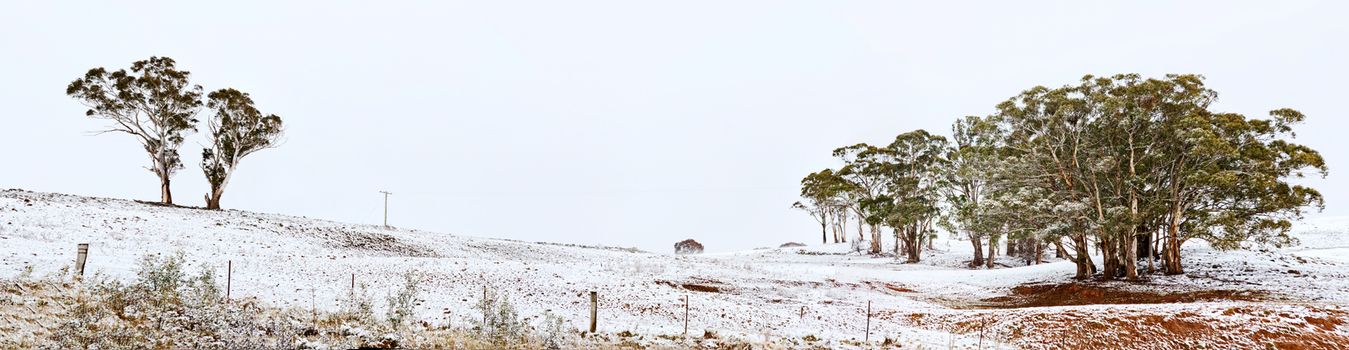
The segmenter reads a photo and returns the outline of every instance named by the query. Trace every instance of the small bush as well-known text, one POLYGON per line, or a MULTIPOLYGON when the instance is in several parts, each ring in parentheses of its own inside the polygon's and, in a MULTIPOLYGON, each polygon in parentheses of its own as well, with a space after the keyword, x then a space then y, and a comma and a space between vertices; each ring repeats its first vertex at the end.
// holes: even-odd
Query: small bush
POLYGON ((548 349, 552 350, 561 349, 563 340, 567 335, 567 331, 564 327, 565 319, 550 312, 545 312, 542 322, 539 328, 540 342, 548 349))
POLYGON ((96 275, 81 286, 72 299, 62 299, 68 311, 42 348, 53 349, 81 348, 114 349, 175 348, 208 349, 271 349, 290 348, 289 339, 270 335, 295 333, 292 321, 282 318, 254 317, 264 313, 262 308, 250 302, 224 304, 214 274, 205 268, 197 275, 188 276, 184 256, 180 253, 166 257, 147 256, 140 263, 135 281, 128 285, 96 275))
POLYGON ((395 294, 388 297, 387 319, 394 329, 398 330, 405 326, 414 316, 415 307, 418 301, 419 287, 421 283, 421 276, 415 271, 409 271, 403 275, 404 284, 400 290, 395 294))
MULTIPOLYGON (((403 275, 403 286, 386 297, 389 307, 386 320, 376 317, 373 312, 374 304, 364 285, 352 291, 336 312, 268 307, 251 299, 224 300, 216 275, 208 268, 193 274, 182 253, 168 256, 147 256, 139 264, 134 281, 123 282, 96 274, 76 283, 69 275, 45 277, 42 281, 20 282, 28 286, 57 285, 61 288, 26 288, 35 304, 54 303, 56 312, 45 317, 60 322, 34 323, 37 344, 27 343, 19 348, 62 349, 307 349, 340 348, 485 349, 562 349, 576 346, 575 330, 567 327, 563 317, 545 312, 534 328, 526 323, 504 295, 489 294, 475 307, 487 317, 475 321, 476 328, 432 327, 416 320, 415 311, 426 275, 413 272, 403 275)), ((604 337, 589 339, 591 346, 610 348, 622 345, 604 337)))
POLYGON ((474 321, 479 332, 485 339, 495 345, 503 345, 521 342, 527 330, 524 322, 520 320, 517 312, 505 296, 499 296, 493 291, 488 291, 475 307, 484 315, 483 319, 474 321))
POLYGON ((374 303, 368 292, 368 286, 363 283, 359 285, 359 291, 355 290, 351 291, 346 299, 342 301, 340 311, 333 315, 335 320, 339 321, 349 321, 355 323, 370 323, 376 320, 373 311, 374 303))

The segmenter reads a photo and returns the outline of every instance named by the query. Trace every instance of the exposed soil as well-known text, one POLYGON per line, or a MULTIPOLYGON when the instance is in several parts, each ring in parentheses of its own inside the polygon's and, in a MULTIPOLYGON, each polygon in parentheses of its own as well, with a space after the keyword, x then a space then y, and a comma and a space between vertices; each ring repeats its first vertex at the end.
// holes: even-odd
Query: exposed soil
POLYGON ((1248 304, 1228 306, 1197 305, 1176 311, 1141 309, 1106 309, 1084 310, 1040 309, 997 310, 935 314, 886 314, 883 319, 894 320, 919 327, 988 338, 1030 349, 1183 349, 1202 348, 1225 349, 1349 349, 1349 336, 1344 326, 1349 313, 1338 307, 1324 307, 1308 305, 1281 305, 1248 304))
POLYGON ((1139 304, 1184 303, 1215 301, 1258 301, 1271 299, 1267 293, 1247 290, 1213 290, 1170 292, 1156 292, 1132 290, 1091 283, 1066 283, 1064 284, 1030 284, 1013 287, 1011 295, 984 299, 972 306, 976 308, 1012 308, 1112 304, 1139 304))
POLYGON ((690 291, 712 293, 723 293, 723 288, 715 284, 718 282, 709 280, 705 282, 697 283, 687 283, 664 280, 656 280, 656 284, 677 288, 682 288, 690 291))
POLYGON ((895 292, 904 293, 915 293, 914 290, 906 287, 894 284, 886 283, 884 285, 885 288, 895 292))

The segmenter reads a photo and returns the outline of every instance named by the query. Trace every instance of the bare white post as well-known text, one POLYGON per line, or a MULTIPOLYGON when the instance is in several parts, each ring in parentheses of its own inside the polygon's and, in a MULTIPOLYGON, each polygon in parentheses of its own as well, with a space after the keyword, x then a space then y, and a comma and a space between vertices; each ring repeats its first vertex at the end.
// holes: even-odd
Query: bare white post
POLYGON ((383 225, 387 228, 389 227, 387 219, 388 209, 388 196, 392 194, 391 192, 385 191, 381 191, 379 192, 384 194, 384 220, 383 225))

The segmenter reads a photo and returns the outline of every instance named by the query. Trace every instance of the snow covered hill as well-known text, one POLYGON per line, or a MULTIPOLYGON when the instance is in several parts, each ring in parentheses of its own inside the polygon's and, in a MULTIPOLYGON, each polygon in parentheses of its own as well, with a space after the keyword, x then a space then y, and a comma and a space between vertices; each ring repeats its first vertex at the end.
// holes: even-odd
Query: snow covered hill
MULTIPOLYGON (((1186 248, 1188 272, 1185 276, 1155 277, 1145 285, 1096 284, 1092 286, 1125 290, 1165 291, 1176 297, 1194 291, 1229 290, 1239 298, 1166 298, 1129 305, 1057 305, 1004 309, 992 302, 1026 290, 1025 284, 1050 285, 1069 282, 1074 266, 1065 262, 989 270, 967 270, 958 266, 970 249, 965 242, 940 242, 925 264, 900 264, 891 259, 849 254, 846 244, 687 256, 634 252, 622 249, 502 240, 232 210, 216 211, 169 207, 124 200, 9 190, 0 192, 0 280, 53 273, 73 265, 77 243, 90 243, 87 273, 129 278, 143 255, 185 253, 191 263, 223 274, 232 263, 232 297, 252 297, 282 307, 334 309, 351 290, 352 278, 380 300, 401 285, 404 272, 417 271, 425 280, 418 317, 433 324, 463 324, 478 316, 471 308, 485 287, 506 293, 524 316, 538 317, 546 311, 565 317, 571 326, 583 330, 588 323, 589 290, 600 293, 599 330, 608 333, 629 332, 656 345, 660 336, 683 335, 684 297, 690 298, 689 334, 701 335, 706 330, 744 339, 818 339, 822 347, 842 347, 865 338, 868 302, 873 310, 870 340, 890 339, 940 348, 969 348, 994 342, 1021 348, 1054 348, 1052 332, 1072 332, 1083 319, 1114 317, 1196 317, 1186 322, 1223 322, 1208 328, 1216 335, 1195 340, 1210 345, 1262 344, 1260 340, 1226 339, 1250 331, 1327 334, 1332 339, 1349 339, 1349 328, 1339 323, 1326 328, 1311 319, 1338 319, 1349 301, 1349 279, 1344 234, 1349 222, 1327 222, 1306 231, 1301 246, 1275 251, 1216 252, 1198 244, 1186 248)), ((1177 335, 1181 330, 1159 326, 1138 331, 1177 335)))

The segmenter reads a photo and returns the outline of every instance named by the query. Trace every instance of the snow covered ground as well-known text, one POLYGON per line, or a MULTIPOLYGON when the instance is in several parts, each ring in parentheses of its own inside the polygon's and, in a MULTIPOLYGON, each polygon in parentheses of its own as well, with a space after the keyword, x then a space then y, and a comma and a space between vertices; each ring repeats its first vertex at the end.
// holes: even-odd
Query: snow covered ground
MULTIPOLYGON (((960 267, 971 251, 968 242, 940 240, 921 264, 901 264, 891 259, 852 255, 848 243, 688 256, 625 251, 621 249, 524 242, 352 224, 273 214, 166 207, 124 200, 9 190, 0 192, 0 280, 14 278, 31 269, 38 277, 73 265, 77 243, 90 243, 87 272, 129 279, 142 255, 184 253, 190 263, 225 274, 228 261, 232 263, 232 296, 253 297, 278 306, 334 310, 351 290, 352 277, 379 301, 399 287, 404 273, 414 270, 424 278, 419 316, 430 323, 463 325, 479 316, 471 308, 486 287, 507 294, 523 316, 538 317, 546 311, 565 317, 574 328, 584 329, 588 321, 589 290, 600 293, 599 331, 613 333, 628 331, 647 341, 660 342, 655 336, 683 334, 684 298, 689 297, 689 334, 700 335, 706 330, 747 340, 813 337, 829 348, 864 339, 868 302, 877 317, 870 324, 872 342, 887 338, 931 348, 972 348, 980 345, 980 335, 969 327, 970 319, 997 312, 1028 319, 1066 310, 1089 314, 1174 314, 1179 308, 1197 313, 1228 316, 1221 311, 1251 304, 1240 301, 1180 304, 1062 306, 1008 310, 974 310, 981 300, 1007 295, 1021 284, 1069 282, 1074 268, 1063 262, 989 270, 968 270, 960 267)), ((1348 220, 1324 220, 1298 226, 1300 245, 1280 250, 1216 252, 1200 244, 1186 246, 1187 275, 1154 278, 1144 287, 1119 284, 1121 288, 1147 288, 1180 291, 1200 289, 1238 289, 1267 293, 1287 308, 1307 304, 1338 310, 1349 300, 1348 220)), ((1014 332, 1013 324, 1000 324, 982 341, 985 348, 998 336, 1020 348, 1053 347, 1014 332)), ((1327 331, 1341 335, 1349 334, 1349 327, 1335 326, 1327 331)))

